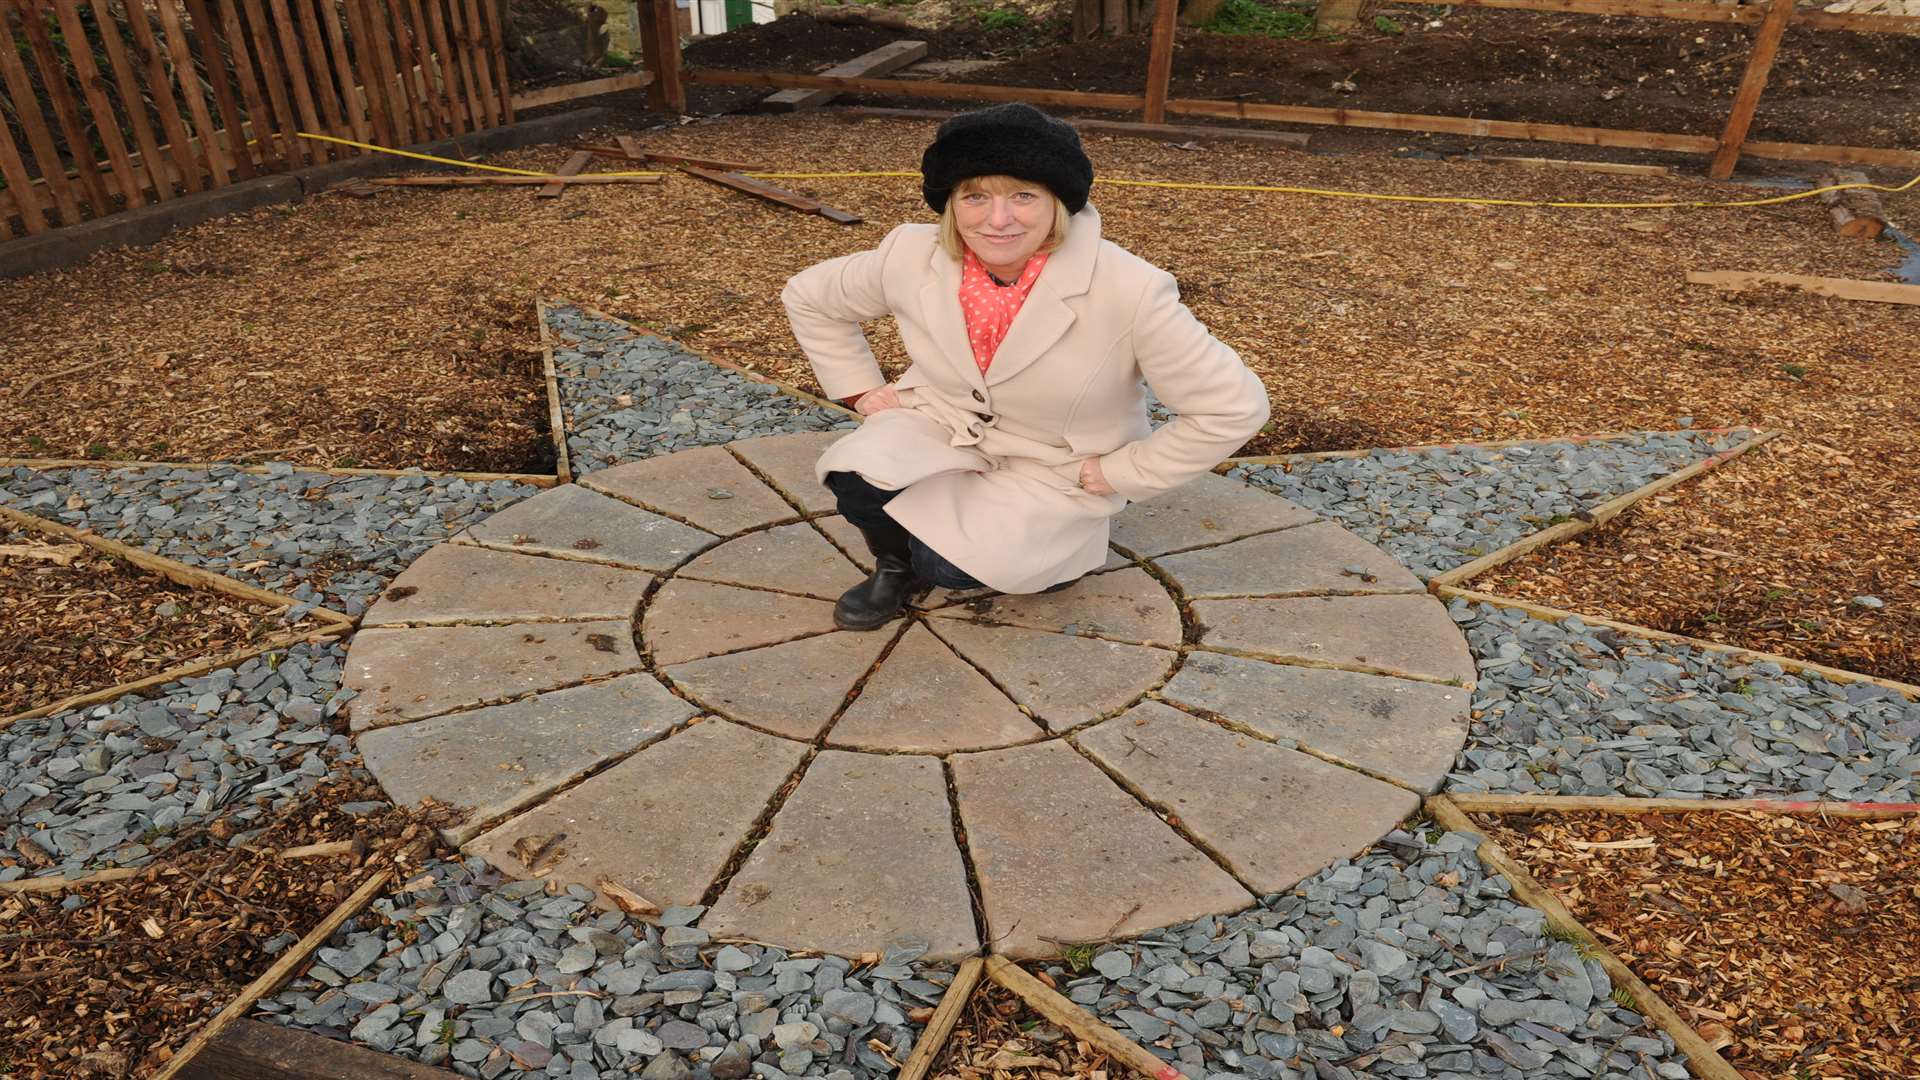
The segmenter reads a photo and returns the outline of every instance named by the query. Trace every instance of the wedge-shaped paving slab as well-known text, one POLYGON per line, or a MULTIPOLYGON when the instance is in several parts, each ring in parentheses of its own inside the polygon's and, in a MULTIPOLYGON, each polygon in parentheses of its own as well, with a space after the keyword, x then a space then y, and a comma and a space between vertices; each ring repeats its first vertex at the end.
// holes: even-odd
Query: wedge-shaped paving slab
POLYGON ((1223 858, 1239 877, 1263 894, 1279 893, 1335 861, 1365 849, 1420 805, 1413 792, 1201 720, 1157 702, 1146 702, 1078 736, 1080 744, 1147 799, 1177 817, 1189 834, 1223 858))
POLYGON ((1425 592, 1423 583, 1389 555, 1334 523, 1320 522, 1282 531, 1254 536, 1222 545, 1156 559, 1157 565, 1177 582, 1188 598, 1291 595, 1295 594, 1425 592))
POLYGON ((1438 791, 1466 738, 1472 693, 1462 688, 1368 674, 1279 664, 1195 651, 1158 695, 1164 699, 1229 718, 1237 724, 1276 739, 1291 740, 1302 746, 1427 793, 1438 791))
POLYGON ((1169 650, 1013 627, 985 626, 961 620, 945 619, 928 624, 956 651, 987 674, 995 684, 1055 733, 1126 707, 1164 678, 1177 655, 1169 650))
POLYGON ((1311 511, 1284 498, 1257 489, 1239 481, 1209 473, 1156 500, 1132 504, 1111 519, 1111 539, 1115 545, 1133 554, 1149 557, 1191 548, 1223 543, 1256 533, 1302 525, 1317 519, 1311 511))
POLYGON ((1144 570, 1136 568, 1086 576, 1058 593, 1015 595, 996 594, 929 612, 931 616, 1025 627, 1056 632, 1083 633, 1130 642, 1173 646, 1183 640, 1179 610, 1163 586, 1144 570))
POLYGON ((471 812, 465 822, 446 831, 456 843, 476 833, 486 823, 538 801, 570 781, 661 736, 697 713, 695 709, 645 673, 535 695, 512 703, 366 732, 356 741, 366 765, 393 801, 405 805, 431 798, 471 812))
POLYGON ((1228 874, 1063 741, 955 756, 952 761, 958 804, 994 950, 1015 957, 1056 955, 1061 943, 1104 941, 1247 906, 1255 899, 1228 874))
POLYGON ((741 722, 801 740, 812 740, 838 710, 858 680, 866 674, 892 637, 889 633, 841 631, 772 646, 666 667, 662 673, 708 708, 741 722))
POLYGON ((668 666, 704 657, 758 647, 834 630, 831 603, 820 600, 704 582, 675 580, 663 585, 650 602, 642 623, 641 638, 657 666, 668 666))
MULTIPOLYGON (((549 881, 598 889, 600 880, 609 879, 661 906, 698 904, 778 790, 796 768, 806 748, 803 744, 757 733, 722 720, 709 720, 678 732, 470 842, 465 850, 481 855, 512 877, 544 876, 549 881)), ((603 895, 601 906, 613 908, 603 895)))
POLYGON ((909 755, 872 755, 827 750, 813 761, 797 789, 775 816, 769 831, 700 925, 714 935, 851 956, 909 937, 928 941, 930 962, 953 961, 976 952, 978 945, 964 864, 954 837, 943 770, 937 758, 909 755))
POLYGON ((572 484, 550 489, 486 518, 458 535, 455 542, 474 542, 523 552, 621 565, 654 571, 669 570, 718 540, 714 535, 572 484))
POLYGON ((829 734, 829 745, 865 749, 935 753, 1007 745, 1039 737, 1043 731, 975 669, 965 663, 923 625, 911 625, 829 734))
POLYGON ((845 431, 768 436, 731 443, 728 448, 773 482, 788 501, 799 506, 808 514, 826 513, 837 509, 837 499, 831 491, 815 479, 815 465, 827 447, 846 435, 845 431))
POLYGON ((698 557, 679 571, 678 577, 803 593, 831 601, 864 579, 865 575, 808 523, 797 523, 754 532, 728 541, 698 557))
POLYGON ((1194 601, 1194 617, 1203 626, 1201 645, 1293 660, 1309 664, 1472 684, 1476 672, 1464 638, 1438 601, 1427 595, 1391 595, 1194 601))
POLYGON ((873 566, 871 555, 858 528, 838 515, 811 519, 833 544, 865 574, 872 572, 873 566))
POLYGON ((641 665, 633 644, 629 621, 371 629, 356 634, 346 661, 345 685, 359 693, 350 706, 352 731, 434 716, 475 705, 491 704, 592 679, 638 670, 641 665))
POLYGON ((796 511, 721 447, 703 447, 617 466, 585 475, 578 482, 588 488, 665 513, 716 534, 727 535, 797 517, 796 511))
POLYGON ((395 579, 365 616, 363 626, 494 621, 628 619, 636 612, 653 575, 640 571, 462 545, 442 544, 431 548, 395 579))

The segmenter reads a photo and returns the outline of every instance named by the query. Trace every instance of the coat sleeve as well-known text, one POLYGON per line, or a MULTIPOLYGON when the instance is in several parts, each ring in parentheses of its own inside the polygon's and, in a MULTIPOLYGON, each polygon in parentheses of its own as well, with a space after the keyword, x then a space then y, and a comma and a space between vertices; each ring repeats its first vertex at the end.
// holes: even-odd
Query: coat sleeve
POLYGON ((1155 269, 1136 310, 1132 336, 1136 362, 1156 396, 1176 416, 1146 438, 1126 445, 1100 459, 1105 479, 1126 499, 1137 502, 1167 492, 1205 473, 1236 452, 1263 427, 1270 415, 1269 399, 1262 383, 1232 349, 1212 336, 1181 301, 1173 275, 1155 269))
POLYGON ((790 278, 780 295, 796 339, 813 368, 826 397, 839 401, 881 387, 886 381, 859 324, 889 314, 891 309, 885 294, 886 266, 909 226, 900 226, 891 231, 878 248, 832 259, 811 266, 790 278))

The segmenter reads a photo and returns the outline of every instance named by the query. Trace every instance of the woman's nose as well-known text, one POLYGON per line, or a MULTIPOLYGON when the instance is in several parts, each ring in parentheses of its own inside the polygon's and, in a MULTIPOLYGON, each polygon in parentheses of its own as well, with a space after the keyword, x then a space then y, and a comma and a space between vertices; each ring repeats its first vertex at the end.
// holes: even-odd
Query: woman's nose
POLYGON ((1001 199, 995 199, 991 208, 990 224, 996 227, 1002 227, 1012 224, 1014 219, 1012 204, 1009 200, 1001 199))

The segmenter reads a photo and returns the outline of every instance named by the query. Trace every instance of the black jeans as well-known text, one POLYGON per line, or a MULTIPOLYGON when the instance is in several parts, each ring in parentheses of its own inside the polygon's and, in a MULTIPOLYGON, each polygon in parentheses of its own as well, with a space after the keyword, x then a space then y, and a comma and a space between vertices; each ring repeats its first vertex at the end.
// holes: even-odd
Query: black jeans
POLYGON ((983 584, 956 566, 909 532, 885 512, 883 507, 899 493, 878 488, 854 472, 836 471, 828 474, 824 483, 836 495, 839 509, 845 519, 865 531, 904 537, 915 576, 921 580, 937 587, 958 590, 984 588, 983 584))

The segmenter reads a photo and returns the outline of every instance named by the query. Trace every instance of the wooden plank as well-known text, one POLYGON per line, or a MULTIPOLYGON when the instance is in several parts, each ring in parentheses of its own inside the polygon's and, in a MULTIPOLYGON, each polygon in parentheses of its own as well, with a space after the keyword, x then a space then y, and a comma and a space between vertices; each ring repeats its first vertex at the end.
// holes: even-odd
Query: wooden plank
POLYGON ((486 23, 477 0, 455 0, 464 5, 464 16, 469 36, 470 48, 477 80, 479 99, 489 128, 504 123, 504 111, 500 104, 505 89, 496 92, 491 54, 493 39, 489 36, 486 23))
POLYGON ((187 106, 194 125, 194 133, 199 137, 201 154, 214 189, 225 186, 230 182, 231 162, 226 160, 226 152, 214 135, 215 127, 208 109, 200 78, 188 47, 187 33, 180 16, 177 0, 153 0, 153 6, 159 15, 178 93, 187 106))
POLYGON ((298 138, 299 122, 288 94, 287 79, 273 43, 273 32, 265 0, 233 0, 245 4, 245 21, 249 29, 259 75, 267 90, 276 129, 280 137, 284 160, 288 168, 299 168, 314 160, 319 150, 311 141, 298 138))
POLYGON ((985 959, 985 970, 988 977, 1019 996, 1045 1017, 1134 1071, 1154 1080, 1183 1080, 1185 1074, 1107 1026, 1089 1012, 1049 988, 1005 956, 993 955, 985 959))
POLYGON ((371 16, 367 9, 368 0, 343 0, 349 31, 353 39, 355 76, 361 88, 374 140, 384 146, 397 147, 402 141, 392 117, 393 110, 389 92, 377 60, 377 51, 372 42, 371 16))
POLYGON ((1687 274, 1688 283, 1713 285, 1725 290, 1739 292, 1764 284, 1776 284, 1819 295, 1848 300, 1907 305, 1920 305, 1920 285, 1915 285, 1790 274, 1731 271, 1694 271, 1687 274))
POLYGON ((1707 153, 1717 145, 1714 137, 1630 131, 1540 123, 1485 120, 1469 118, 1232 101, 1169 100, 1169 113, 1403 131, 1416 131, 1525 140, 1707 153))
POLYGON ((230 79, 227 64, 219 49, 217 24, 209 9, 209 0, 185 0, 195 30, 202 64, 207 73, 206 80, 212 86, 226 141, 226 157, 241 179, 249 179, 257 175, 252 152, 244 132, 245 123, 230 79))
MULTIPOLYGON (((291 86, 293 99, 301 127, 295 131, 322 133, 330 129, 324 128, 316 110, 311 80, 307 70, 307 57, 298 36, 299 28, 289 9, 288 0, 268 0, 276 38, 280 45, 282 60, 291 86)), ((307 142, 308 151, 316 162, 333 159, 334 144, 307 142)))
MULTIPOLYGON (((594 155, 587 151, 575 151, 561 167, 556 171, 556 175, 562 177, 570 177, 578 175, 592 162, 594 155)), ((536 198, 549 199, 556 198, 564 193, 567 184, 558 182, 547 182, 535 194, 536 198)))
POLYGON ((1179 3, 1174 0, 1155 0, 1156 5, 1144 94, 1143 121, 1149 124, 1164 123, 1168 96, 1179 3))
POLYGON ((267 168, 286 161, 287 149, 284 141, 274 137, 273 115, 255 70, 253 59, 239 21, 238 0, 212 0, 220 6, 221 25, 232 57, 234 70, 253 130, 254 146, 242 147, 249 156, 254 156, 256 145, 259 163, 267 168))
MULTIPOLYGON (((1221 126, 1149 124, 1132 121, 1116 121, 1075 116, 1070 121, 1077 130, 1202 143, 1212 141, 1241 142, 1302 148, 1307 146, 1312 136, 1306 133, 1273 131, 1221 126)), ((876 118, 943 120, 954 114, 946 110, 849 106, 832 110, 836 117, 853 119, 876 118)))
POLYGON ((238 1019, 214 1036, 179 1074, 180 1080, 457 1080, 459 1074, 351 1043, 328 1038, 302 1029, 250 1019, 238 1019))
POLYGON ((554 356, 554 342, 548 319, 550 306, 544 299, 537 302, 536 318, 540 337, 551 437, 555 447, 557 475, 561 484, 573 482, 573 475, 567 438, 566 412, 560 390, 554 356))
MULTIPOLYGON (((484 12, 484 19, 486 47, 483 54, 491 59, 494 78, 495 95, 499 106, 501 124, 512 123, 514 118, 509 77, 505 62, 506 38, 502 25, 503 11, 506 0, 479 0, 484 12)), ((663 0, 670 8, 675 0, 663 0)), ((677 60, 677 46, 674 53, 677 60)))
POLYGON ((1920 700, 1920 686, 1903 683, 1785 656, 1663 631, 1604 617, 1571 611, 1443 584, 1432 591, 1443 600, 1456 598, 1521 611, 1538 618, 1556 622, 1574 617, 1591 626, 1602 627, 1651 640, 1678 643, 1700 650, 1728 655, 1749 663, 1771 662, 1788 671, 1814 674, 1840 684, 1859 682, 1890 689, 1914 700, 1920 700))
POLYGON ((197 147, 180 114, 171 75, 166 67, 164 54, 145 15, 145 7, 130 0, 121 0, 133 41, 134 51, 145 71, 149 95, 167 139, 167 149, 183 187, 191 194, 205 190, 207 181, 203 174, 203 168, 195 154, 197 147))
POLYGON ((362 183, 378 187, 468 187, 535 186, 559 188, 582 185, 659 184, 663 179, 658 176, 581 175, 557 177, 535 177, 504 175, 422 175, 347 181, 351 184, 362 183))
MULTIPOLYGON (((86 469, 105 470, 162 468, 204 471, 215 468, 265 476, 278 471, 275 467, 263 465, 237 465, 231 462, 164 462, 133 460, 60 459, 0 457, 0 469, 24 468, 42 471, 50 469, 86 469)), ((328 476, 360 476, 454 478, 480 483, 489 483, 503 480, 542 488, 554 486, 556 482, 552 476, 543 474, 457 471, 437 471, 418 469, 338 468, 303 466, 297 472, 328 476)))
POLYGON ((432 133, 439 138, 449 137, 455 132, 446 96, 436 83, 437 72, 425 16, 419 0, 406 0, 405 9, 407 33, 411 41, 413 62, 417 70, 415 81, 422 100, 424 115, 428 118, 432 133))
POLYGON ((343 7, 334 0, 309 0, 318 6, 318 15, 328 41, 343 117, 355 141, 368 142, 372 137, 365 98, 360 88, 348 49, 342 24, 343 7))
POLYGON ((963 961, 941 998, 939 1004, 916 1040, 911 1053, 894 1080, 924 1080, 943 1049, 983 974, 985 962, 981 957, 973 956, 963 961))
POLYGON ((527 109, 611 93, 648 87, 655 77, 648 71, 640 71, 580 82, 564 84, 516 93, 511 98, 514 109, 527 109))
MULTIPOLYGON (((896 40, 879 48, 827 69, 822 74, 840 77, 882 76, 890 74, 925 58, 929 52, 926 42, 915 40, 896 40)), ((796 111, 824 105, 836 96, 835 91, 790 89, 779 91, 760 102, 760 107, 773 111, 796 111)))
MULTIPOLYGON (((105 92, 105 81, 94 58, 92 46, 79 16, 78 0, 53 0, 51 5, 67 47, 68 59, 79 82, 112 175, 117 181, 126 209, 136 208, 146 204, 131 164, 119 121, 105 92)), ((99 28, 103 36, 113 36, 114 28, 111 23, 99 28)), ((75 148, 76 153, 91 153, 91 143, 75 148)), ((139 99, 134 98, 130 111, 137 111, 139 99)))
POLYGON ((1629 815, 1698 812, 1756 812, 1872 819, 1896 818, 1920 814, 1920 803, 1881 803, 1744 799, 1701 799, 1477 794, 1449 793, 1447 798, 1465 813, 1510 814, 1594 812, 1629 815))
POLYGON ((1772 0, 1759 31, 1726 125, 1709 168, 1711 179, 1725 180, 1732 174, 1767 82, 1782 38, 1789 23, 1793 19, 1796 0, 1772 0))
POLYGON ((73 878, 57 877, 40 877, 24 878, 0 883, 0 895, 13 895, 62 892, 91 885, 108 883, 133 877, 145 871, 146 867, 116 867, 73 878))
MULTIPOLYGON (((1726 6, 1689 0, 1459 0, 1453 6, 1559 12, 1615 16, 1647 17, 1699 22, 1762 24, 1767 12, 1758 5, 1726 6)), ((1920 17, 1829 13, 1810 10, 1796 14, 1794 25, 1813 29, 1906 34, 1920 33, 1920 17)))
POLYGON ((1671 175, 1671 168, 1664 166, 1528 157, 1502 156, 1486 156, 1482 160, 1494 163, 1548 170, 1566 170, 1618 175, 1652 177, 1667 177, 1671 175))
POLYGON ((843 224, 859 224, 862 219, 856 215, 826 205, 810 197, 734 172, 725 172, 700 168, 695 166, 682 166, 682 171, 707 181, 732 188, 790 208, 819 215, 843 224))
POLYGON ((1587 511, 1579 520, 1565 522, 1534 533, 1512 544, 1430 579, 1428 587, 1455 586, 1539 548, 1598 527, 1637 503, 1693 478, 1779 436, 1783 432, 1777 429, 1762 432, 1725 451, 1711 456, 1608 501, 1587 511))
MULTIPOLYGON (((151 1080, 174 1080, 221 1031, 245 1015, 262 998, 271 993, 296 972, 342 923, 357 914, 377 896, 395 876, 391 868, 377 871, 306 935, 279 957, 273 965, 242 989, 238 996, 211 1019, 176 1053, 151 1080)), ((232 1073, 212 1072, 199 1075, 232 1079, 232 1073)))
MULTIPOLYGON (((1352 459, 1383 452, 1420 453, 1435 450, 1455 450, 1465 448, 1485 450, 1495 450, 1519 446, 1543 446, 1561 442, 1577 443, 1610 440, 1642 435, 1644 431, 1608 431, 1600 433, 1506 440, 1469 440, 1454 442, 1271 455, 1251 455, 1228 458, 1217 471, 1226 471, 1237 465, 1269 465, 1352 459)), ((1741 429, 1729 428, 1690 429, 1695 435, 1724 434, 1741 429)))
POLYGON ((9 5, 0 7, 0 70, 12 99, 17 104, 16 113, 41 176, 47 178, 49 191, 63 225, 75 224, 83 219, 75 186, 68 182, 66 166, 58 151, 25 65, 12 28, 13 8, 9 5))
POLYGON ((65 67, 54 50, 45 24, 32 7, 23 7, 22 25, 55 115, 77 170, 80 190, 96 218, 115 212, 110 195, 90 150, 92 143, 68 83, 65 67))
MULTIPOLYGON (((316 104, 327 125, 323 133, 352 138, 352 131, 341 103, 342 92, 334 86, 330 66, 330 60, 315 9, 315 0, 288 0, 299 27, 304 61, 308 76, 307 81, 316 104)), ((336 158, 346 156, 348 149, 335 144, 328 144, 331 152, 336 158)), ((351 92, 350 82, 345 90, 351 92)))
POLYGON ((454 52, 447 34, 443 0, 424 0, 431 45, 438 59, 439 85, 450 134, 463 134, 475 129, 465 95, 460 89, 454 52))
POLYGON ((1139 95, 1050 90, 980 84, 958 84, 909 79, 857 79, 787 73, 734 71, 695 67, 684 72, 683 80, 688 84, 816 88, 965 101, 992 102, 1026 102, 1037 106, 1078 107, 1133 112, 1144 108, 1144 98, 1139 95))
MULTIPOLYGON (((10 125, 0 118, 0 177, 5 180, 8 194, 13 195, 14 211, 21 216, 23 229, 28 236, 46 231, 48 224, 42 209, 41 194, 35 190, 32 179, 13 137, 10 125)), ((11 50, 12 44, 9 34, 0 34, 0 48, 11 50)), ((0 32, 6 29, 0 25, 0 32)))
POLYGON ((1480 833, 1471 820, 1445 795, 1428 798, 1426 808, 1440 825, 1449 830, 1482 835, 1477 854, 1484 864, 1507 879, 1516 898, 1544 912, 1548 923, 1571 939, 1584 955, 1591 955, 1605 969, 1615 987, 1624 987, 1636 1002, 1637 1010, 1664 1029, 1687 1056, 1687 1069, 1702 1080, 1745 1080, 1691 1027, 1667 1003, 1589 931, 1551 891, 1542 886, 1521 863, 1510 857, 1497 842, 1480 833))

